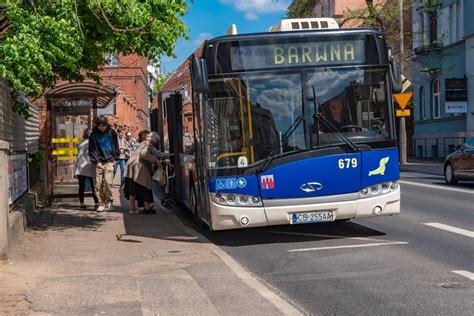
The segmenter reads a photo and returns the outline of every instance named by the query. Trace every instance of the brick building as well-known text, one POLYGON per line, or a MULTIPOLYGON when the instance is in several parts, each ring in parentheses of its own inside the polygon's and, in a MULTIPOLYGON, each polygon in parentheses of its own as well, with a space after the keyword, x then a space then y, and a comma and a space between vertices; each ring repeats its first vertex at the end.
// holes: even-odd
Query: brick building
POLYGON ((121 56, 106 55, 108 63, 99 75, 102 80, 102 85, 98 85, 90 80, 80 83, 58 82, 54 88, 47 92, 42 100, 38 100, 40 111, 40 145, 47 164, 44 179, 50 197, 67 194, 72 194, 76 189, 75 185, 70 185, 71 193, 67 185, 75 183, 73 168, 77 153, 76 144, 82 139, 84 130, 93 127, 95 117, 100 114, 107 115, 113 128, 121 127, 137 136, 140 130, 149 129, 150 123, 149 115, 150 109, 149 93, 150 89, 149 75, 147 71, 148 59, 137 55, 121 56))
MULTIPOLYGON (((111 124, 114 128, 123 127, 125 130, 130 131, 136 136, 140 130, 148 128, 150 124, 149 119, 149 95, 150 87, 149 76, 146 69, 148 62, 147 58, 135 55, 123 56, 113 56, 108 56, 109 63, 99 75, 101 77, 103 85, 113 88, 116 92, 116 98, 108 107, 98 110, 97 114, 103 114, 108 116, 111 124)), ((41 143, 45 146, 48 142, 49 127, 47 120, 48 113, 45 99, 44 98, 35 102, 40 108, 41 143)), ((62 81, 56 84, 57 88, 68 83, 62 81)), ((74 104, 79 105, 76 101, 74 104)), ((91 83, 91 80, 86 81, 91 83)))
POLYGON ((150 83, 147 71, 148 59, 135 55, 124 56, 119 54, 118 58, 112 55, 109 59, 109 65, 105 67, 100 76, 103 80, 103 84, 115 87, 118 93, 112 108, 98 111, 109 115, 110 123, 115 127, 121 126, 130 131, 136 136, 140 130, 148 129, 150 124, 149 115, 150 108, 149 99, 150 83))
MULTIPOLYGON (((343 21, 348 12, 348 9, 353 10, 361 9, 366 7, 366 0, 321 0, 314 4, 312 11, 312 17, 330 17, 335 19, 339 21, 339 22, 343 21)), ((342 28, 352 28, 359 27, 362 22, 351 20, 353 21, 348 21, 342 24, 342 28)), ((293 0, 289 7, 289 9, 298 4, 302 2, 302 0, 293 0)), ((384 4, 387 0, 374 0, 374 5, 384 4)))

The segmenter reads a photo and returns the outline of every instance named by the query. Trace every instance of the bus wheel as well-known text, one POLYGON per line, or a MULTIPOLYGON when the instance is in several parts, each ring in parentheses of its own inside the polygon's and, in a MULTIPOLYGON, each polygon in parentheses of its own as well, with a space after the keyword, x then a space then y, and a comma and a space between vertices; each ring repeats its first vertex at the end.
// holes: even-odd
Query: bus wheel
POLYGON ((193 215, 194 220, 198 225, 198 226, 202 228, 204 223, 203 222, 200 217, 198 210, 196 194, 196 190, 194 186, 191 186, 190 189, 190 205, 191 211, 193 215))

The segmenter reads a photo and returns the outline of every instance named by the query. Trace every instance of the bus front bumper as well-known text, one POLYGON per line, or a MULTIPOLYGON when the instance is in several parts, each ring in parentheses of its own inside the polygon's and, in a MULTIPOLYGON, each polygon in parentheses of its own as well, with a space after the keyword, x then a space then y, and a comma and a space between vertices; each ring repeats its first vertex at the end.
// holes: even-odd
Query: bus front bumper
MULTIPOLYGON (((281 200, 281 206, 245 207, 224 206, 214 203, 211 199, 211 222, 212 230, 222 230, 253 227, 259 227, 273 225, 279 225, 292 224, 291 219, 293 213, 298 213, 324 211, 333 211, 335 221, 340 220, 396 214, 400 212, 400 187, 397 190, 383 195, 368 198, 345 201, 317 203, 293 205, 283 205, 285 200, 281 200), (380 207, 382 210, 378 215, 373 212, 376 207, 380 207)), ((273 206, 279 202, 272 201, 273 206)), ((337 201, 337 195, 333 198, 337 201)))

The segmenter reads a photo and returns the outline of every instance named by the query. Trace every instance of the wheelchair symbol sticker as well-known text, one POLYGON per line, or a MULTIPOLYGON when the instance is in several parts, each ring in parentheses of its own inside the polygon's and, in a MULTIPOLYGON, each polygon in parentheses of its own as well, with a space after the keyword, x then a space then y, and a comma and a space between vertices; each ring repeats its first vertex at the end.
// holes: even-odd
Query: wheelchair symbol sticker
POLYGON ((226 183, 225 179, 217 179, 216 182, 216 187, 219 191, 220 190, 226 189, 226 183))

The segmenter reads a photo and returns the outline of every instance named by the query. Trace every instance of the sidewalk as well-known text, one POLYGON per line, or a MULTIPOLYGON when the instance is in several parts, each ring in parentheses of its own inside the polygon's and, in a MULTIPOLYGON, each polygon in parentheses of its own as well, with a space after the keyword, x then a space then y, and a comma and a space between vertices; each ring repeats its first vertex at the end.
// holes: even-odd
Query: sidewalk
POLYGON ((413 158, 409 158, 407 164, 400 167, 400 171, 405 172, 412 172, 430 174, 435 175, 439 175, 444 176, 444 169, 443 162, 437 161, 428 160, 424 160, 413 158))
MULTIPOLYGON (((130 315, 265 315, 300 314, 297 310, 252 276, 221 250, 185 226, 169 211, 161 210, 155 215, 129 215, 123 213, 124 208, 117 205, 114 213, 97 213, 91 210, 81 211, 75 202, 63 202, 36 214, 30 229, 13 252, 10 261, 0 267, 0 314, 89 314, 130 315)), ((115 201, 120 201, 117 191, 115 201)))

